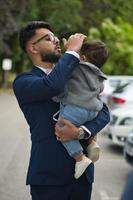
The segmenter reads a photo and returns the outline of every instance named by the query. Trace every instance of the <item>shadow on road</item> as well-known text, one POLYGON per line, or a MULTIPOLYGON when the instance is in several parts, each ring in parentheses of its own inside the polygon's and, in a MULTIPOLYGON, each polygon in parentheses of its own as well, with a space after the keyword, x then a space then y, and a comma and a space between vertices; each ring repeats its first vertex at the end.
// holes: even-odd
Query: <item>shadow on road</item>
POLYGON ((109 146, 107 147, 109 151, 113 154, 116 153, 114 154, 122 155, 123 153, 123 147, 114 145, 115 144, 109 144, 111 145, 107 145, 109 146))

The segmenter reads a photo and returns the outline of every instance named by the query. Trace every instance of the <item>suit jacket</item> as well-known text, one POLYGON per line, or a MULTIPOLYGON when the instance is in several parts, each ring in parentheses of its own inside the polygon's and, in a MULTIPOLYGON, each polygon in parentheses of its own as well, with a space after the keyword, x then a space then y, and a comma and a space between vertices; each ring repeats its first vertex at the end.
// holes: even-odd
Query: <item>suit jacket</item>
MULTIPOLYGON (((62 92, 64 88, 65 83, 69 78, 74 68, 79 65, 79 60, 75 56, 66 53, 61 58, 52 71, 48 76, 43 71, 38 68, 34 66, 31 71, 23 73, 17 76, 13 84, 13 88, 20 107, 29 125, 30 129, 32 146, 31 147, 31 152, 29 165, 26 183, 32 185, 60 185, 69 183, 74 180, 74 167, 75 163, 74 159, 69 156, 65 149, 62 145, 56 138, 54 132, 54 127, 55 123, 53 120, 53 114, 58 111, 59 107, 58 103, 55 103, 51 98, 62 92)), ((93 135, 94 135, 109 122, 109 114, 108 110, 106 106, 104 106, 102 111, 98 115, 97 119, 85 124, 86 128, 89 128, 93 135)), ((91 183, 93 180, 93 169, 94 167, 92 163, 87 170, 87 175, 91 183)))

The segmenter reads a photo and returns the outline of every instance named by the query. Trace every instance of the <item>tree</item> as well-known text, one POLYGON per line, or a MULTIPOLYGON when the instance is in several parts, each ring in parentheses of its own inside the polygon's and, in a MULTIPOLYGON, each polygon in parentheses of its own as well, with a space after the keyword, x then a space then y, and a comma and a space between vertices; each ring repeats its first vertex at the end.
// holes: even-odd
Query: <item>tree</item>
POLYGON ((83 23, 81 15, 82 6, 82 2, 79 0, 67 1, 69 0, 41 0, 39 1, 38 2, 38 6, 40 6, 39 14, 39 18, 41 19, 49 22, 53 28, 55 33, 59 36, 60 35, 61 37, 69 35, 74 32, 81 29, 83 23))
POLYGON ((102 22, 107 18, 110 18, 115 24, 117 20, 117 17, 121 17, 123 20, 128 22, 132 24, 133 23, 133 19, 132 15, 133 11, 133 1, 127 0, 128 1, 118 0, 82 0, 83 4, 82 17, 83 15, 84 23, 84 30, 87 31, 88 27, 92 27, 91 26, 99 28, 100 27, 102 22))
POLYGON ((106 73, 111 74, 122 74, 133 75, 133 36, 132 38, 133 32, 133 26, 129 23, 120 18, 118 18, 116 23, 113 23, 111 19, 105 19, 102 24, 100 30, 99 30, 95 28, 91 28, 89 31, 89 38, 92 39, 100 39, 106 43, 109 48, 110 53, 109 59, 106 65, 106 73))
MULTIPOLYGON (((102 25, 106 20, 104 19, 109 18, 115 26, 122 27, 122 24, 120 25, 117 18, 120 17, 124 23, 128 23, 129 27, 133 22, 132 14, 133 12, 133 1, 127 0, 128 1, 118 0, 75 0, 71 1, 65 0, 27 0, 0 0, 0 27, 1 31, 0 36, 0 58, 9 57, 13 59, 13 66, 15 66, 14 70, 18 72, 21 71, 28 66, 28 62, 25 55, 22 52, 19 47, 17 33, 20 27, 28 21, 35 20, 41 20, 48 21, 52 26, 54 31, 60 38, 65 37, 67 38, 69 35, 75 32, 79 32, 88 33, 88 28, 91 27, 96 28, 98 34, 109 42, 106 37, 103 36, 103 30, 102 25)), ((112 69, 108 69, 108 73, 115 73, 112 69)), ((125 37, 128 37, 125 32, 125 37)), ((110 33, 107 34, 110 35, 110 33)))
POLYGON ((0 38, 0 53, 5 55, 6 56, 11 56, 12 53, 10 45, 8 45, 8 41, 9 37, 13 35, 18 29, 18 21, 20 17, 24 14, 25 6, 25 1, 21 0, 11 0, 13 1, 7 0, 0 0, 0 31, 1 29, 0 38))

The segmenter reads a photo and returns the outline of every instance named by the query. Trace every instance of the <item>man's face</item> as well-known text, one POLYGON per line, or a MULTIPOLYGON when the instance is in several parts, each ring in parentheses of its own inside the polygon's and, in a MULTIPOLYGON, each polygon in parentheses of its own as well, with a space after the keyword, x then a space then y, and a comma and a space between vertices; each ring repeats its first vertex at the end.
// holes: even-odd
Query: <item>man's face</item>
POLYGON ((60 43, 58 38, 54 36, 54 35, 50 30, 43 28, 41 28, 36 30, 36 34, 32 39, 32 44, 37 48, 42 61, 45 62, 49 62, 54 63, 58 61, 61 55, 60 43))

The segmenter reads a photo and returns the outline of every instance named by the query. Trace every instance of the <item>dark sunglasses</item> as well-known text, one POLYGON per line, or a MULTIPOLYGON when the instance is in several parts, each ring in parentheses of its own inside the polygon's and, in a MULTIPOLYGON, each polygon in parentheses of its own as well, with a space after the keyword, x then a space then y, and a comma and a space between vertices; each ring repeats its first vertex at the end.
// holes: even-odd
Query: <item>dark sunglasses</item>
POLYGON ((45 38, 46 38, 47 42, 48 41, 54 42, 58 40, 58 38, 52 34, 50 33, 48 33, 38 39, 34 42, 32 43, 33 45, 36 44, 45 38))

